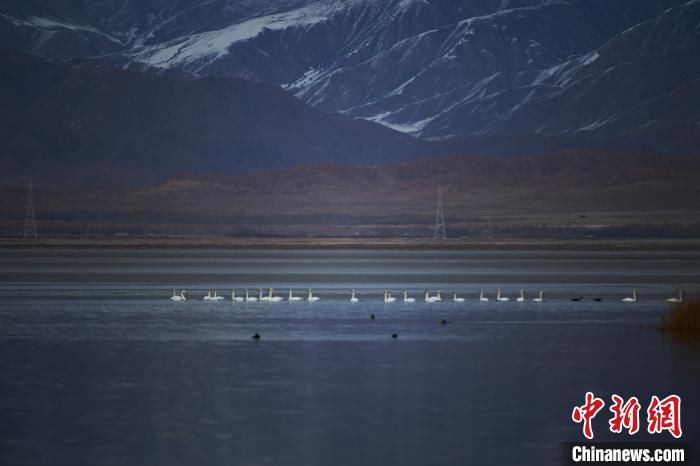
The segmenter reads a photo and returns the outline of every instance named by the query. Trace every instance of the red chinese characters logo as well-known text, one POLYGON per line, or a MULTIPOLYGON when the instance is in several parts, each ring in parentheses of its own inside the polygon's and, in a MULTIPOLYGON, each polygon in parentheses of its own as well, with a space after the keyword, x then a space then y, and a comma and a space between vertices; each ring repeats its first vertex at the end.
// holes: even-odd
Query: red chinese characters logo
POLYGON ((616 433, 621 433, 623 428, 627 429, 629 434, 632 435, 636 434, 639 430, 639 417, 640 405, 638 399, 635 397, 630 398, 626 403, 619 395, 612 395, 613 404, 609 409, 613 413, 613 417, 609 422, 611 432, 616 433))
MULTIPOLYGON (((676 438, 680 438, 682 434, 681 421, 681 398, 677 395, 670 395, 663 399, 656 396, 652 396, 647 412, 647 432, 651 434, 661 433, 667 431, 676 438)), ((625 429, 629 435, 635 435, 640 429, 640 414, 641 406, 637 397, 632 397, 625 401, 620 395, 612 395, 612 404, 609 409, 613 416, 608 422, 610 431, 614 433, 622 433, 625 429)), ((592 422, 595 417, 604 407, 605 403, 602 399, 598 398, 591 392, 586 392, 584 405, 574 407, 571 418, 574 422, 583 424, 582 428, 584 436, 588 439, 594 439, 592 422)))
POLYGON ((647 410, 648 424, 648 433, 660 433, 666 430, 672 434, 676 438, 680 438, 682 434, 680 414, 681 398, 676 395, 671 395, 661 400, 656 396, 652 396, 651 402, 647 410))
POLYGON ((592 420, 603 407, 605 404, 603 400, 595 397, 593 393, 587 391, 586 396, 586 402, 581 406, 577 406, 573 409, 572 416, 572 420, 577 423, 583 422, 583 433, 586 438, 593 439, 592 420))

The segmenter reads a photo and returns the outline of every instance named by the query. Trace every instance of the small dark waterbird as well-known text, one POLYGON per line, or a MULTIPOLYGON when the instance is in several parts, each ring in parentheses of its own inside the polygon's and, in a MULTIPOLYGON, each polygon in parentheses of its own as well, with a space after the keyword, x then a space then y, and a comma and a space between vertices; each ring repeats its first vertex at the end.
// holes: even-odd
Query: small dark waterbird
POLYGON ((256 332, 251 338, 255 340, 260 340, 261 338, 261 336, 256 332))
POLYGON ((577 297, 571 298, 571 301, 573 301, 577 302, 583 300, 583 296, 579 296, 577 297))

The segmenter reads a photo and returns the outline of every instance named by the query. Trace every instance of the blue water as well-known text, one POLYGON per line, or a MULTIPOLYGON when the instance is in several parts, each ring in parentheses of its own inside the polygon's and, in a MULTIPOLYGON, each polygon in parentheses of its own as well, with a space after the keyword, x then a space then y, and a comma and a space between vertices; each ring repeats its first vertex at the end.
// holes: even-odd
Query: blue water
MULTIPOLYGON (((582 441, 581 428, 570 420, 571 409, 591 390, 607 401, 612 393, 639 397, 644 409, 651 395, 682 395, 684 440, 697 439, 699 348, 659 333, 656 326, 677 286, 696 294, 700 255, 680 252, 591 252, 245 251, 32 251, 4 250, 0 252, 0 464, 85 465, 163 464, 174 465, 348 465, 563 464, 563 442, 582 441), (200 299, 210 287, 228 298, 231 289, 271 287, 282 297, 291 286, 299 296, 309 286, 322 301, 314 303, 207 303, 200 299), (492 300, 498 286, 513 300, 524 287, 528 302, 477 303, 478 290, 483 288, 492 300), (404 288, 420 302, 384 304, 381 300, 385 286, 399 299, 404 288), (426 304, 419 300, 423 289, 443 290, 444 303, 426 304), (189 289, 190 301, 175 304, 168 299, 172 287, 189 289), (640 301, 631 305, 619 301, 636 287, 640 301), (358 288, 360 304, 349 303, 349 288, 358 288), (448 302, 453 290, 468 300, 464 303, 448 302), (540 288, 545 292, 545 303, 530 302, 540 288), (584 295, 582 302, 570 302, 569 297, 584 295)), ((629 441, 628 437, 607 433, 607 411, 594 420, 596 439, 629 441)), ((631 439, 669 441, 671 436, 639 434, 631 439)))

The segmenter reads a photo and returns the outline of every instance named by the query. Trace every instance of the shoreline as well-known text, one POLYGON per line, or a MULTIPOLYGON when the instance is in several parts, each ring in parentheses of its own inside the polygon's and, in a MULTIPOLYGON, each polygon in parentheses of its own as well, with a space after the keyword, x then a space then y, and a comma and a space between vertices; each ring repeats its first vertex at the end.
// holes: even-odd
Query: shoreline
POLYGON ((0 238, 0 249, 210 249, 342 249, 382 249, 405 250, 461 250, 468 251, 491 250, 526 250, 633 251, 700 251, 700 239, 601 239, 597 240, 515 239, 460 239, 434 240, 426 238, 245 238, 219 237, 133 237, 131 238, 44 238, 34 239, 12 238, 0 238))

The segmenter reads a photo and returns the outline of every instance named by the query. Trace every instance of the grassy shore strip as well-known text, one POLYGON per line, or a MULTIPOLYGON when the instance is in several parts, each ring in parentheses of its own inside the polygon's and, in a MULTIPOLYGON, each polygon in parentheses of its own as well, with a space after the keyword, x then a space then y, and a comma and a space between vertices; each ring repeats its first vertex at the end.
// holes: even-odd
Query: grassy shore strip
POLYGON ((700 240, 680 239, 567 240, 483 239, 452 239, 437 241, 425 238, 245 238, 219 237, 154 237, 102 238, 41 238, 34 240, 15 238, 0 238, 0 248, 21 248, 44 249, 72 248, 137 249, 179 249, 183 248, 202 249, 381 249, 414 250, 584 250, 681 251, 700 251, 700 240))

